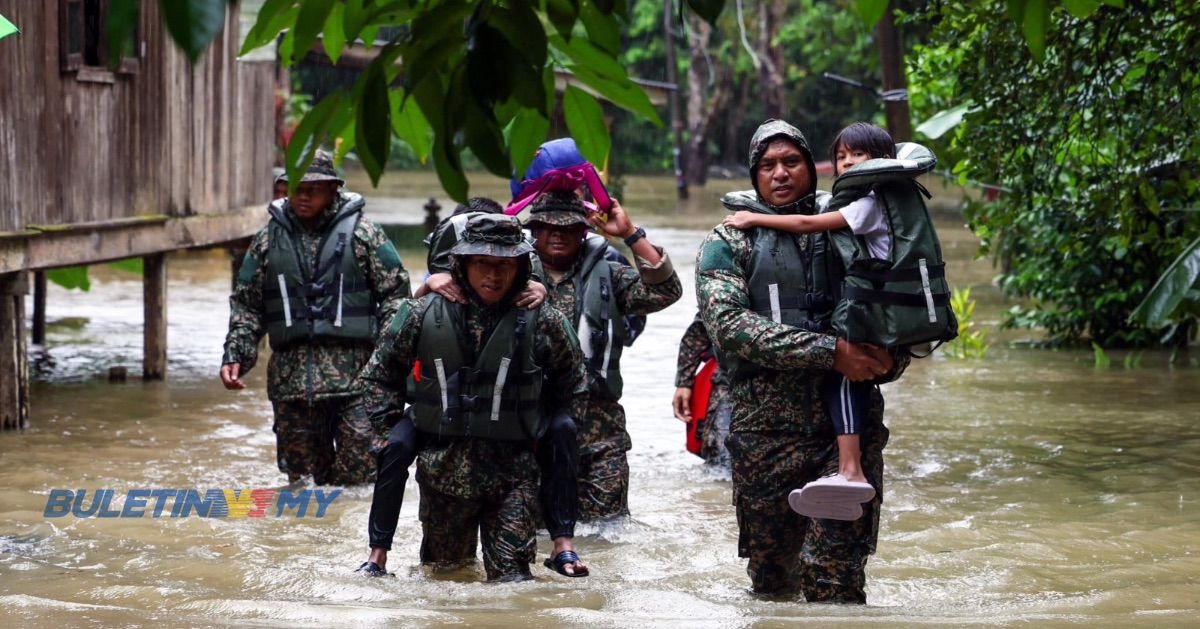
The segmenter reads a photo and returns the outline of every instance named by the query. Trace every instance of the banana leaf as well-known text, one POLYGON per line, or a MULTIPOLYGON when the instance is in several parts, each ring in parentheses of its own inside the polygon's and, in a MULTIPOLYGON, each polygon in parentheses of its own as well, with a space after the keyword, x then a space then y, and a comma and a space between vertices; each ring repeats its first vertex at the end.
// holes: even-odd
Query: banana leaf
POLYGON ((1151 289, 1145 298, 1130 315, 1130 321, 1152 327, 1161 327, 1171 323, 1178 314, 1179 306, 1186 301, 1195 299, 1193 288, 1197 286, 1197 280, 1200 276, 1200 237, 1187 245, 1182 253, 1166 270, 1151 289))

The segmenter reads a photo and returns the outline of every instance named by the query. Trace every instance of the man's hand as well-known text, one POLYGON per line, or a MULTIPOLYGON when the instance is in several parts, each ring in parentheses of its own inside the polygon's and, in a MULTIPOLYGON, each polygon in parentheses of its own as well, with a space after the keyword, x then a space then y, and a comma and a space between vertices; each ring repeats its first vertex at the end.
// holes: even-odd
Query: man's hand
POLYGON ((675 392, 672 401, 672 405, 675 417, 686 424, 692 420, 690 408, 692 392, 692 388, 686 387, 678 387, 675 392))
POLYGON ((608 218, 606 222, 601 220, 600 213, 588 212, 587 219, 596 231, 602 233, 622 239, 632 235, 636 228, 616 198, 611 198, 612 206, 608 212, 608 218))
POLYGON ((883 375, 891 371, 894 364, 892 357, 883 349, 872 345, 851 343, 842 338, 838 338, 835 348, 833 368, 851 381, 867 381, 883 375))
POLYGON ((467 302, 465 294, 461 288, 450 273, 435 273, 428 278, 425 283, 428 290, 437 293, 452 302, 462 304, 467 302))
POLYGON ((548 295, 548 291, 544 285, 531 279, 524 290, 515 297, 514 306, 531 310, 536 308, 542 304, 548 295))
POLYGON ((224 387, 229 390, 240 390, 245 388, 245 383, 240 379, 241 367, 240 363, 230 363, 221 365, 220 376, 224 387))

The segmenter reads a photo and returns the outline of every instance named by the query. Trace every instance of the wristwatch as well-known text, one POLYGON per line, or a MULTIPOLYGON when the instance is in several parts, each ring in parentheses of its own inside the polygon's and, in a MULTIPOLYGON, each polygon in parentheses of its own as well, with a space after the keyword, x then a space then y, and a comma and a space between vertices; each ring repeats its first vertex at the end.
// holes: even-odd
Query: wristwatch
POLYGON ((624 244, 629 247, 632 247, 637 241, 646 237, 646 231, 641 227, 637 227, 631 235, 623 239, 624 244))

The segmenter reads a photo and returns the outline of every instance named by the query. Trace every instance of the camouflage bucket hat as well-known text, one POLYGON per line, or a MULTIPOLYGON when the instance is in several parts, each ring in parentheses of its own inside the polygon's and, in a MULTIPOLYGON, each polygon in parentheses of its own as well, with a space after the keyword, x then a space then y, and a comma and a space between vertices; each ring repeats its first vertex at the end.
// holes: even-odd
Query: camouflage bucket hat
MULTIPOLYGON (((301 179, 301 183, 328 181, 333 181, 338 183, 338 185, 345 185, 345 181, 339 176, 333 164, 333 159, 332 154, 327 151, 319 150, 316 153, 312 162, 301 179)), ((276 180, 287 181, 286 173, 281 177, 276 180)))
POLYGON ((582 200, 574 192, 553 190, 544 192, 532 203, 527 224, 540 223, 557 226, 568 226, 576 224, 588 225, 586 218, 586 209, 582 200))
POLYGON ((529 254, 534 249, 525 239, 520 221, 516 217, 499 214, 488 214, 474 217, 469 220, 461 238, 451 249, 450 254, 454 256, 464 256, 479 255, 510 258, 529 254))

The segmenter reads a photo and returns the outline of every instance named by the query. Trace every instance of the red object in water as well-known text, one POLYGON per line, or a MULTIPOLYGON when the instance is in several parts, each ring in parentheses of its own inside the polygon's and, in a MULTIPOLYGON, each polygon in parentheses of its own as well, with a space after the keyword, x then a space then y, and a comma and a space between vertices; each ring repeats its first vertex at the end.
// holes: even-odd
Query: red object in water
POLYGON ((697 373, 692 390, 690 405, 692 420, 686 424, 686 450, 700 457, 703 438, 703 429, 704 421, 707 415, 708 403, 712 387, 711 378, 717 367, 717 362, 715 358, 709 358, 701 366, 697 373))

